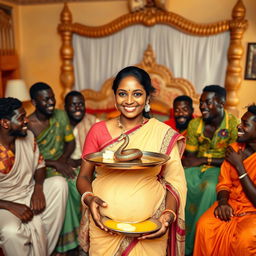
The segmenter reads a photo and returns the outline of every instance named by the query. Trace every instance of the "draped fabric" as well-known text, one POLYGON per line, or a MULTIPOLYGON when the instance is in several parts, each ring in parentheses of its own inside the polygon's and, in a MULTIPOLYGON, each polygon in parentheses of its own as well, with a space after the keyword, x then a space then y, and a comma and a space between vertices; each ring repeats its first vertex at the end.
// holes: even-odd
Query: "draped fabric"
MULTIPOLYGON (((75 139, 74 138, 73 132, 66 113, 63 110, 55 109, 53 116, 49 119, 49 126, 45 129, 38 135, 36 139, 40 150, 45 159, 50 160, 58 160, 63 153, 65 148, 65 144, 75 139)), ((56 249, 56 251, 61 253, 66 252, 77 247, 78 245, 77 236, 78 238, 78 232, 80 221, 80 195, 76 188, 76 178, 72 179, 66 179, 67 181, 69 190, 64 222, 58 243, 56 249)), ((48 167, 47 170, 47 177, 62 176, 56 169, 48 167)))
MULTIPOLYGON (((166 125, 152 118, 146 123, 140 127, 128 131, 130 140, 127 148, 138 148, 144 151, 148 151, 165 153, 170 155, 170 159, 161 169, 161 165, 138 170, 130 169, 122 170, 118 170, 102 167, 96 167, 97 174, 96 179, 92 182, 93 193, 109 204, 107 208, 100 208, 101 214, 115 220, 125 222, 141 222, 153 216, 158 218, 165 207, 166 190, 170 191, 177 201, 177 221, 172 225, 170 234, 171 238, 168 243, 168 238, 167 234, 159 238, 148 240, 133 240, 123 235, 113 236, 96 227, 91 217, 89 227, 90 244, 89 251, 89 255, 122 255, 137 256, 155 256, 166 255, 167 243, 170 247, 172 256, 179 255, 184 255, 184 210, 186 198, 186 185, 184 171, 180 160, 184 147, 184 138, 166 125), (165 186, 158 180, 160 175, 165 182, 165 186)), ((99 122, 92 127, 87 136, 84 148, 83 155, 96 150, 93 145, 99 145, 98 150, 104 151, 109 150, 114 151, 119 147, 121 142, 117 140, 118 138, 110 139, 100 146, 97 138, 105 136, 97 132, 98 128, 103 126, 104 122, 99 122), (96 143, 89 143, 93 137, 96 143)))
MULTIPOLYGON (((67 186, 65 180, 59 176, 45 180, 43 185, 46 202, 46 208, 41 214, 35 215, 29 222, 24 223, 16 216, 8 210, 0 209, 0 234, 1 232, 0 246, 3 250, 5 255, 21 255, 40 256, 51 255, 55 247, 64 217, 64 210, 66 205, 67 195, 67 186)), ((23 138, 17 138, 15 141, 15 161, 10 172, 6 174, 0 172, 0 182, 1 186, 0 193, 0 199, 30 206, 31 198, 34 188, 35 182, 33 178, 36 170, 45 166, 45 161, 40 161, 40 155, 39 150, 34 141, 34 136, 31 131, 28 131, 27 136, 23 138)))
MULTIPOLYGON (((194 255, 199 256, 209 255, 214 256, 234 256, 232 255, 241 256, 249 256, 256 255, 256 208, 248 198, 245 193, 237 172, 234 166, 225 160, 221 167, 221 172, 219 178, 219 182, 217 186, 217 191, 229 191, 230 195, 228 203, 233 208, 233 215, 230 221, 226 222, 219 219, 214 216, 214 211, 218 204, 217 202, 200 218, 197 227, 194 255)), ((243 161, 244 166, 248 175, 254 184, 256 183, 256 153, 254 153, 243 161)), ((246 144, 234 143, 231 145, 235 151, 244 150, 246 144)))
POLYGON ((76 146, 74 151, 71 156, 72 159, 80 159, 81 157, 83 147, 86 136, 89 130, 94 123, 99 121, 94 115, 88 114, 86 112, 86 114, 82 120, 74 127, 73 132, 76 142, 76 146))
POLYGON ((218 84, 224 87, 224 82, 227 64, 227 54, 229 43, 229 33, 225 32, 221 34, 209 36, 194 36, 185 34, 166 25, 156 25, 152 27, 146 27, 142 25, 134 25, 109 36, 100 38, 94 38, 84 37, 77 35, 73 35, 74 59, 75 81, 75 89, 79 90, 88 89, 99 90, 104 81, 108 78, 114 76, 121 69, 126 66, 133 65, 141 62, 144 52, 150 43, 156 56, 157 63, 168 67, 175 77, 179 77, 187 79, 195 86, 197 92, 201 93, 203 86, 211 84, 218 84))
MULTIPOLYGON (((193 251, 195 230, 197 221, 204 212, 213 204, 216 199, 216 186, 218 179, 220 168, 215 166, 202 165, 194 167, 185 168, 185 172, 188 191, 185 211, 186 219, 186 254, 190 255, 193 251)), ((204 136, 205 125, 202 118, 194 118, 189 124, 187 131, 187 139, 186 150, 189 152, 197 152, 197 157, 223 158, 224 157, 227 146, 235 141, 237 137, 237 119, 231 114, 226 113, 220 125, 216 130, 212 138, 210 139, 204 136)))

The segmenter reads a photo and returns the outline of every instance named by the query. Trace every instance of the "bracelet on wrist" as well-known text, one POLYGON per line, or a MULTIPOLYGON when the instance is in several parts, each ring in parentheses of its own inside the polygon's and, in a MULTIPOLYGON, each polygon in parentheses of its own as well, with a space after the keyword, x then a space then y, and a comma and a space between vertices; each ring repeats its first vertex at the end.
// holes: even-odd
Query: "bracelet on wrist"
POLYGON ((92 192, 88 191, 86 192, 84 192, 81 197, 81 202, 84 207, 88 207, 87 206, 84 201, 87 196, 94 196, 94 194, 92 192))
POLYGON ((160 214, 162 215, 168 212, 171 213, 172 213, 173 217, 173 221, 171 222, 175 222, 175 221, 177 217, 176 213, 172 210, 170 209, 166 209, 160 214))
POLYGON ((246 172, 241 175, 237 177, 240 179, 240 180, 244 178, 244 177, 248 175, 246 172))

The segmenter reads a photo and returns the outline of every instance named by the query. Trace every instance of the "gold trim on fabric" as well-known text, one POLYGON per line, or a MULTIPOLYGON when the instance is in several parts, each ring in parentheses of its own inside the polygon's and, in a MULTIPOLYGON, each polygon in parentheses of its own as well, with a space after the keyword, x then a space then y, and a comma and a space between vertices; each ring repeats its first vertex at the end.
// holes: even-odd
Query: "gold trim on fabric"
POLYGON ((89 221, 90 223, 89 216, 89 211, 87 207, 82 207, 82 215, 79 228, 78 242, 83 250, 86 252, 90 251, 89 250, 89 221))
POLYGON ((122 254, 130 244, 134 238, 130 237, 124 237, 124 239, 122 240, 118 250, 114 255, 115 256, 121 256, 122 254))
POLYGON ((68 134, 70 135, 65 136, 65 140, 66 142, 70 142, 70 141, 74 140, 74 135, 72 134, 68 134))
POLYGON ((228 115, 227 111, 225 111, 225 116, 226 120, 224 121, 226 121, 226 125, 225 126, 228 131, 229 127, 229 113, 228 115))
POLYGON ((172 129, 170 129, 172 128, 168 129, 164 137, 161 147, 160 152, 164 154, 165 154, 167 150, 170 143, 170 141, 172 137, 176 132, 172 129))
POLYGON ((203 124, 203 120, 201 118, 197 131, 197 133, 200 134, 202 133, 203 124))
MULTIPOLYGON (((184 235, 180 235, 177 231, 175 234, 177 242, 176 251, 176 255, 185 255, 185 233, 184 235)), ((185 230, 185 221, 182 219, 178 217, 177 220, 177 227, 182 230, 185 230)), ((163 181, 164 183, 169 185, 176 194, 179 195, 178 191, 169 183, 165 181, 163 181)))
POLYGON ((57 245, 56 248, 57 246, 57 250, 58 252, 58 247, 63 247, 67 246, 72 243, 76 242, 77 235, 79 234, 79 227, 75 227, 75 233, 74 230, 68 233, 62 235, 58 241, 57 245))
POLYGON ((199 146, 195 146, 187 144, 186 146, 186 150, 191 151, 197 151, 198 147, 199 146))

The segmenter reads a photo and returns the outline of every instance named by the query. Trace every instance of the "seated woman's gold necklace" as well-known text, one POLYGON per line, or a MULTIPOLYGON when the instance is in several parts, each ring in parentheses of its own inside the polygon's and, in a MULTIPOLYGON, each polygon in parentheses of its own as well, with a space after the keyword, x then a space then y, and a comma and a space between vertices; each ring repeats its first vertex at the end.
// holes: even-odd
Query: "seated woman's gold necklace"
MULTIPOLYGON (((120 115, 117 119, 117 124, 118 126, 121 130, 122 131, 121 134, 123 134, 128 131, 124 128, 124 127, 122 123, 121 124, 120 115)), ((143 116, 142 121, 140 125, 143 125, 146 121, 146 117, 145 119, 143 116)))

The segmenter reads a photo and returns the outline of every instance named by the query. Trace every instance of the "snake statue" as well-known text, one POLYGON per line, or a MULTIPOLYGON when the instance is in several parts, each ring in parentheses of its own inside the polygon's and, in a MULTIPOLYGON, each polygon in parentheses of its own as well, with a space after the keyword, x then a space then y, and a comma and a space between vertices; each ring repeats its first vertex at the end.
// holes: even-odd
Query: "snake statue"
POLYGON ((136 159, 140 159, 141 158, 143 154, 141 150, 137 149, 125 149, 129 143, 129 139, 128 135, 122 133, 118 140, 118 141, 122 141, 120 140, 124 139, 124 143, 116 150, 114 154, 114 158, 116 161, 123 162, 131 161, 136 159))

